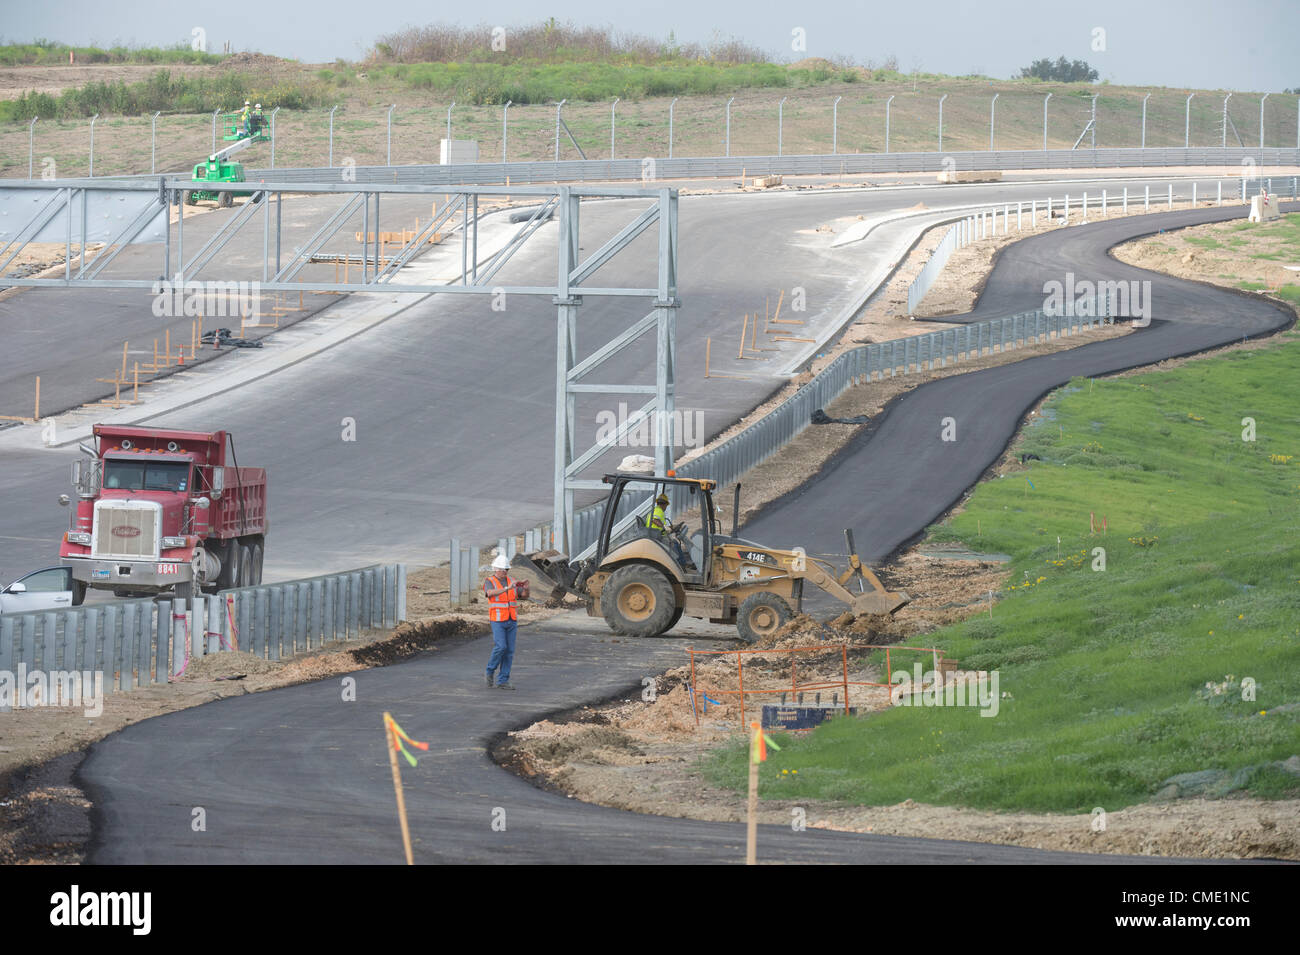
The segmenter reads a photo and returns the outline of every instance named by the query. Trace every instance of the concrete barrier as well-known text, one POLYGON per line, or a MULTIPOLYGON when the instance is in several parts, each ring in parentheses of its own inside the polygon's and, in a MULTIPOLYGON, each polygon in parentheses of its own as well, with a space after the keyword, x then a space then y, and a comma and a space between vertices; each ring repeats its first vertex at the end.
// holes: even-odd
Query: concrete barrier
POLYGON ((937 181, 942 184, 953 183, 969 183, 998 182, 1002 180, 1002 171, 984 170, 971 170, 959 171, 945 169, 938 174, 937 181))

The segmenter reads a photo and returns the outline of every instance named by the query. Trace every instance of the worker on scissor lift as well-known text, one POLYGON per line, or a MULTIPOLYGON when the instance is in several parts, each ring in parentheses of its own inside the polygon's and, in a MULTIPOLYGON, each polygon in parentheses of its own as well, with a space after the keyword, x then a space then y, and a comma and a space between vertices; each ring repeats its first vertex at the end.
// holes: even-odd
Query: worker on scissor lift
POLYGON ((251 136, 251 110, 250 101, 246 100, 242 110, 239 115, 240 119, 240 126, 245 137, 251 136))
POLYGON ((252 129, 254 135, 259 134, 264 127, 265 121, 260 102, 254 106, 252 129))

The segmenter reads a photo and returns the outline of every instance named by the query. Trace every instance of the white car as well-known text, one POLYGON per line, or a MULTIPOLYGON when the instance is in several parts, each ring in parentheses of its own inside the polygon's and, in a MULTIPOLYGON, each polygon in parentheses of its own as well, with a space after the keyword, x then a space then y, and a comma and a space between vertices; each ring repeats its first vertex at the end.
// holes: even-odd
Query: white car
POLYGON ((85 593, 84 586, 73 580, 71 567, 52 567, 33 572, 12 583, 0 591, 0 614, 13 615, 71 608, 81 604, 85 593))

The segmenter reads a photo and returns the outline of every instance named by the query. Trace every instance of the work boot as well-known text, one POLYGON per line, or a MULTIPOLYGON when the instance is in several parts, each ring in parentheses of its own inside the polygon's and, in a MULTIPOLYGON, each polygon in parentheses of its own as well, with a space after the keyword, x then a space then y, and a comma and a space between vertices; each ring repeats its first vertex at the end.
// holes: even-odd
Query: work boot
POLYGON ((486 675, 486 688, 494 688, 494 677, 493 673, 489 672, 486 675))
POLYGON ((508 683, 501 683, 497 684, 497 688, 503 690, 515 690, 514 686, 507 682, 508 683))

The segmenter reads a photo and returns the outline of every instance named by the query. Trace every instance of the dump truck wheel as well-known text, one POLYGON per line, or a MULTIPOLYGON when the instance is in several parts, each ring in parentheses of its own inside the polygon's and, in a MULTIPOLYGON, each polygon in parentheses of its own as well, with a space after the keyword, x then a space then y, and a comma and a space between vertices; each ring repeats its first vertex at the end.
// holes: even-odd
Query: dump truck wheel
POLYGON ((780 596, 771 592, 760 592, 751 595, 742 602, 738 612, 737 625, 740 637, 748 644, 777 631, 793 617, 789 604, 780 596))
POLYGON ((239 548, 239 587, 248 587, 253 585, 252 572, 253 571, 251 550, 249 546, 242 544, 239 548))
POLYGON ((639 564, 633 564, 618 569, 612 574, 601 591, 601 603, 607 623, 616 632, 630 636, 643 637, 655 636, 666 631, 672 625, 677 607, 672 585, 662 572, 650 566, 639 564))
POLYGON ((240 586, 239 569, 239 548, 237 540, 231 539, 226 541, 221 557, 222 565, 217 581, 218 590, 225 590, 234 589, 240 586))
POLYGON ((260 585, 262 581, 263 548, 260 543, 255 543, 252 548, 251 559, 250 581, 251 585, 260 585))

